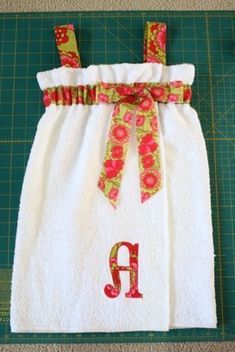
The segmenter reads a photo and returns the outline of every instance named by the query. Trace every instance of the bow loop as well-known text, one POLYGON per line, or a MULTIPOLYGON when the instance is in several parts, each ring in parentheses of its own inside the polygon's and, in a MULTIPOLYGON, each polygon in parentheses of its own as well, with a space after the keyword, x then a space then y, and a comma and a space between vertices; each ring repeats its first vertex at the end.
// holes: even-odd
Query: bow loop
POLYGON ((146 95, 148 95, 148 89, 145 83, 135 83, 133 87, 133 93, 135 96, 142 97, 146 95))

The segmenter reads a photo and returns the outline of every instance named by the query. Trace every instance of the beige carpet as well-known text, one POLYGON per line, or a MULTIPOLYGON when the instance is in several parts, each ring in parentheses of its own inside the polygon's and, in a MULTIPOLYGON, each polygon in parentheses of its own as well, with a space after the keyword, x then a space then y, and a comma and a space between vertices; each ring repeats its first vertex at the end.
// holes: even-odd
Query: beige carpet
MULTIPOLYGON (((149 0, 148 2, 144 0, 123 0, 119 1, 111 0, 101 0, 97 1, 91 0, 65 0, 61 1, 55 0, 42 0, 38 1, 32 0, 0 0, 0 12, 19 12, 68 11, 123 10, 235 10, 235 0, 181 0, 149 0)), ((235 342, 225 342, 223 343, 169 343, 149 344, 145 343, 141 344, 94 344, 88 345, 86 344, 80 345, 4 345, 0 346, 0 352, 52 352, 50 351, 69 352, 81 351, 88 352, 90 351, 99 352, 115 351, 120 352, 154 352, 209 352, 235 352, 235 342)))
POLYGON ((75 345, 77 344, 69 345, 11 345, 7 345, 0 347, 0 352, 49 352, 53 351, 60 352, 111 352, 155 352, 203 352, 235 352, 235 343, 228 343, 170 343, 148 344, 105 344, 87 345, 89 344, 81 345, 75 345))
POLYGON ((47 11, 74 11, 119 10, 235 10, 235 0, 147 0, 149 1, 141 0, 121 0, 117 1, 113 0, 101 0, 97 1, 91 0, 42 0, 38 1, 32 0, 0 0, 0 12, 24 12, 47 11))

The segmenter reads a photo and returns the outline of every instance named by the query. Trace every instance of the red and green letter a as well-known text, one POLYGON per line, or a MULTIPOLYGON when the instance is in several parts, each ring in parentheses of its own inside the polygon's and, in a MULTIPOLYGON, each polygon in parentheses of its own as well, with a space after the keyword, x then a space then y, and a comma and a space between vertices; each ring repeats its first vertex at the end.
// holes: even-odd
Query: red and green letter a
POLYGON ((129 271, 130 279, 130 290, 124 295, 129 298, 142 298, 143 294, 139 293, 138 288, 138 250, 139 244, 132 244, 128 242, 119 242, 112 247, 109 260, 109 264, 114 285, 109 284, 105 285, 104 290, 105 294, 110 298, 114 298, 119 296, 121 289, 120 271, 129 271), (119 266, 117 262, 118 251, 121 246, 127 247, 129 251, 129 266, 119 266))

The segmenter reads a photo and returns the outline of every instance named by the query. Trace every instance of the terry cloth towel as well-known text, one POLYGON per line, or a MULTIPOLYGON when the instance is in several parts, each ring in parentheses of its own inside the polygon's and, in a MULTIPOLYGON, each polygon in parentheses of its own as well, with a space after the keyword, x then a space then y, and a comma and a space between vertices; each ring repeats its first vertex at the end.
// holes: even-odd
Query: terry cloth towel
MULTIPOLYGON (((162 172, 162 188, 144 203, 140 203, 140 187, 138 169, 137 143, 135 133, 135 118, 132 122, 129 147, 120 189, 120 198, 115 210, 110 204, 97 185, 102 167, 114 104, 103 103, 96 104, 49 105, 38 124, 23 183, 18 220, 12 282, 10 323, 12 332, 107 332, 130 331, 167 331, 173 328, 189 328, 194 327, 215 328, 217 324, 214 285, 214 255, 212 231, 208 160, 206 147, 197 113, 189 104, 161 103, 155 102, 159 128, 159 144, 162 172), (138 269, 138 287, 139 297, 127 296, 131 283, 130 265, 136 274, 138 269), (116 256, 119 267, 121 286, 115 287, 110 267, 116 256), (120 288, 116 297, 109 297, 104 290, 113 286, 115 295, 120 288)), ((194 77, 194 66, 190 64, 166 66, 159 63, 147 63, 138 64, 93 65, 86 68, 61 67, 37 74, 38 83, 42 91, 51 87, 95 84, 100 81, 109 83, 164 82, 180 81, 192 85, 194 77)))

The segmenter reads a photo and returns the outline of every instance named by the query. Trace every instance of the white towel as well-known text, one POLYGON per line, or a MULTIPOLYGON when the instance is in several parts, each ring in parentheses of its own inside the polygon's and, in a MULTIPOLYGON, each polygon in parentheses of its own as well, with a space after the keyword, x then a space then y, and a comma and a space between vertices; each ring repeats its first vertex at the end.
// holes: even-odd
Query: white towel
MULTIPOLYGON (((160 128, 160 144, 163 178, 163 189, 141 205, 140 197, 136 138, 133 127, 120 193, 120 199, 115 211, 97 186, 98 179, 102 166, 113 104, 58 106, 52 104, 47 108, 38 125, 24 179, 18 221, 12 282, 10 323, 12 332, 78 332, 157 331, 167 331, 171 328, 183 328, 198 327, 215 328, 217 324, 214 283, 214 254, 212 232, 209 175, 206 147, 197 113, 189 104, 156 104, 160 128), (138 299, 124 297, 130 286, 129 272, 121 272, 121 294, 116 298, 109 298, 104 293, 105 284, 113 284, 109 266, 109 256, 112 245, 121 241, 139 244, 139 274, 138 287, 144 297, 138 299)), ((38 73, 37 78, 41 89, 61 85, 92 84, 100 81, 117 83, 181 81, 191 85, 194 78, 194 66, 186 64, 169 66, 151 63, 138 64, 123 64, 91 66, 85 69, 61 68, 38 73)), ((129 256, 126 248, 121 248, 118 257, 118 265, 128 265, 129 256)))

